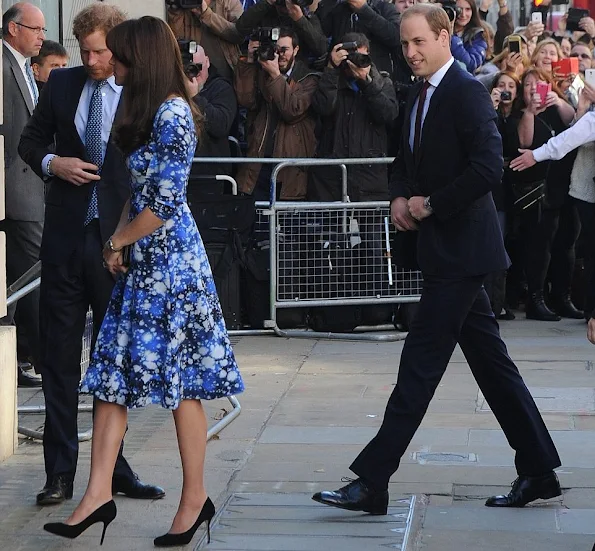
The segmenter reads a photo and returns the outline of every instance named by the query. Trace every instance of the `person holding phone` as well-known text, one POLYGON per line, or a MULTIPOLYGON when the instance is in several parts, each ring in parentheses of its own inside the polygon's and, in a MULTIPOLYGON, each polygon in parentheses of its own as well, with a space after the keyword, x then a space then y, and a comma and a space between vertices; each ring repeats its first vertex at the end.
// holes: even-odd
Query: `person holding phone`
MULTIPOLYGON (((568 158, 537 167, 521 175, 514 172, 510 174, 523 251, 516 264, 514 274, 523 266, 527 282, 528 292, 525 311, 527 318, 543 321, 558 321, 561 317, 578 318, 583 317, 570 300, 571 279, 574 267, 574 249, 580 226, 575 207, 567 198, 573 158, 568 158), (548 273, 551 283, 550 304, 546 305, 544 290, 548 273)), ((509 148, 504 153, 506 157, 513 159, 518 156, 518 148, 537 147, 547 142, 549 138, 562 132, 567 128, 574 116, 574 110, 564 99, 547 74, 535 68, 526 71, 521 82, 521 92, 513 114, 508 121, 509 148)), ((513 285, 520 283, 512 277, 513 285)))
POLYGON ((490 90, 495 75, 500 72, 510 72, 515 74, 520 79, 525 69, 529 66, 530 62, 528 54, 528 42, 525 36, 520 34, 514 34, 507 37, 504 41, 504 45, 501 53, 494 58, 490 62, 483 65, 476 74, 476 78, 490 90))
POLYGON ((475 0, 457 0, 458 15, 453 23, 453 33, 451 37, 451 51, 454 58, 463 65, 472 74, 485 62, 487 50, 487 45, 484 28, 482 26, 475 0))
POLYGON ((594 179, 595 175, 595 112, 592 108, 595 104, 595 75, 589 78, 579 96, 579 105, 574 125, 562 133, 548 140, 544 145, 533 150, 521 149, 521 155, 511 162, 511 169, 518 172, 530 169, 539 163, 560 159, 577 149, 576 159, 571 171, 569 194, 578 210, 585 246, 583 250, 585 267, 585 276, 587 283, 584 301, 584 317, 591 323, 591 314, 595 308, 595 185, 594 179))

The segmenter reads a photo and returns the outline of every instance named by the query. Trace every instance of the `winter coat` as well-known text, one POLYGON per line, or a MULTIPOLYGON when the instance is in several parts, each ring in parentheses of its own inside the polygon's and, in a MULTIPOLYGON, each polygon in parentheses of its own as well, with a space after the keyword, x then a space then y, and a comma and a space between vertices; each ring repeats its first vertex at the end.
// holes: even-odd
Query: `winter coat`
POLYGON ((465 32, 462 38, 455 34, 451 38, 451 50, 453 57, 464 65, 469 72, 473 74, 485 61, 487 48, 487 44, 484 37, 482 27, 465 32))
MULTIPOLYGON (((321 118, 319 147, 316 155, 321 158, 373 158, 387 156, 387 126, 391 125, 398 115, 398 106, 392 81, 372 66, 370 71, 371 83, 348 81, 341 70, 326 68, 312 100, 312 107, 321 118)), ((388 186, 387 165, 353 165, 348 167, 348 195, 352 201, 381 200, 388 200, 388 186)), ((316 171, 312 169, 308 192, 309 199, 317 201, 334 201, 342 199, 340 170, 336 167, 317 167, 316 171)))
MULTIPOLYGON (((269 135, 274 132, 273 158, 294 157, 313 158, 316 148, 315 126, 316 120, 310 108, 313 94, 318 86, 320 74, 309 71, 304 63, 296 61, 288 81, 281 75, 273 79, 257 64, 240 59, 235 73, 235 88, 239 104, 248 109, 247 123, 248 145, 247 157, 263 157, 269 135), (276 127, 273 127, 273 120, 277 120, 276 127)), ((280 171, 278 181, 281 191, 280 197, 284 200, 297 200, 305 198, 307 185, 307 167, 288 167, 280 171)), ((241 192, 252 194, 262 165, 257 163, 241 164, 236 178, 241 192)))
MULTIPOLYGON (((238 45, 243 43, 243 36, 237 32, 235 24, 243 11, 242 4, 237 0, 213 0, 205 12, 198 16, 188 10, 183 10, 168 8, 167 13, 167 21, 177 38, 182 38, 195 41, 201 45, 203 33, 210 33, 219 38, 220 46, 227 62, 232 71, 237 63, 240 51, 238 45)), ((210 52, 206 51, 207 57, 210 52)))
POLYGON ((323 33, 319 19, 315 13, 308 13, 297 21, 293 21, 288 15, 279 13, 275 6, 270 5, 266 0, 261 1, 247 9, 238 20, 236 24, 236 29, 243 37, 248 38, 253 31, 260 27, 285 27, 294 30, 298 37, 300 49, 297 57, 307 64, 327 54, 327 39, 323 33))
MULTIPOLYGON (((233 85, 226 79, 220 76, 215 68, 211 66, 209 70, 209 77, 205 83, 203 88, 194 100, 205 116, 205 130, 196 151, 196 157, 231 157, 228 137, 237 112, 237 102, 233 85)), ((204 175, 228 174, 232 171, 229 165, 201 163, 193 164, 191 174, 204 175)))
POLYGON ((395 69, 393 58, 393 52, 400 47, 400 17, 394 5, 384 0, 370 0, 358 11, 353 10, 347 3, 338 3, 334 0, 322 0, 318 7, 316 12, 321 21, 323 32, 331 38, 331 48, 340 42, 345 34, 353 32, 364 33, 370 42, 370 55, 378 70, 387 72, 393 78, 395 69))

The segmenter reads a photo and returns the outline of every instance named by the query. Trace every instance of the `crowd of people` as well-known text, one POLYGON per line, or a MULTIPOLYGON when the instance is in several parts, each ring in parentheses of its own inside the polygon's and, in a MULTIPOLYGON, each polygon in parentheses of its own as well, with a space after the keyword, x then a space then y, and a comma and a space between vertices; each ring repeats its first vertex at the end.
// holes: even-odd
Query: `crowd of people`
MULTIPOLYGON (((197 8, 167 7, 167 24, 152 17, 129 21, 118 8, 96 2, 75 16, 72 29, 80 47, 82 66, 68 68, 68 53, 60 44, 45 39, 44 13, 23 1, 3 14, 3 52, 6 218, 0 225, 6 235, 9 284, 42 259, 42 287, 21 300, 1 323, 17 324, 19 385, 43 386, 46 405, 44 451, 47 480, 36 501, 43 506, 72 498, 78 451, 76 418, 79 390, 96 396, 92 474, 85 497, 68 522, 46 528, 65 537, 76 537, 91 521, 109 524, 116 515, 112 492, 148 500, 164 497, 163 489, 140 481, 122 454, 127 408, 155 402, 173 410, 184 469, 182 500, 169 532, 156 545, 182 543, 215 514, 202 482, 207 426, 200 400, 236 394, 243 390, 204 248, 185 198, 187 180, 195 187, 201 178, 233 171, 232 167, 207 162, 209 157, 230 157, 230 144, 240 143, 247 158, 397 158, 393 166, 363 163, 348 171, 347 192, 350 201, 392 201, 393 221, 402 234, 424 225, 435 228, 435 255, 422 257, 426 296, 438 297, 445 289, 436 272, 453 268, 446 247, 439 247, 441 224, 458 220, 458 231, 481 216, 485 234, 475 236, 477 256, 462 264, 478 266, 472 284, 456 269, 464 286, 446 291, 457 297, 468 293, 470 302, 444 322, 449 325, 468 315, 474 300, 483 301, 483 278, 495 318, 512 319, 523 301, 527 318, 545 321, 586 318, 595 341, 595 247, 595 158, 593 154, 595 85, 593 57, 595 22, 587 15, 570 31, 563 16, 552 33, 536 17, 525 27, 516 27, 505 0, 498 0, 496 29, 486 22, 493 0, 444 0, 439 6, 413 9, 416 0, 303 0, 205 1, 197 8), (459 99, 485 128, 467 127, 453 109, 448 117, 437 117, 435 106, 447 86, 438 87, 454 64, 459 99), (81 339, 89 306, 93 313, 93 356, 85 378, 80 382, 81 339), (456 180, 462 170, 471 189, 442 185, 441 177, 456 180), (435 61, 419 54, 430 41, 435 61), (401 21, 409 19, 408 35, 401 36, 401 21), (425 197, 412 194, 422 188, 434 190, 425 197), (414 37, 414 21, 423 32, 414 37), (193 156, 208 159, 192 165, 193 156)), ((277 200, 341 201, 344 197, 338 166, 287 167, 278 172, 277 200)), ((242 194, 270 201, 272 165, 251 161, 233 172, 242 194)), ((548 452, 538 485, 547 494, 560 489, 551 471, 559 461, 532 404, 526 431, 538 431, 548 452)), ((515 373, 514 387, 525 388, 490 321, 500 364, 515 373)), ((494 506, 515 506, 532 498, 495 499, 494 506)), ((385 512, 387 495, 382 489, 377 509, 385 512)), ((329 505, 346 496, 317 496, 329 505)), ((534 403, 525 390, 521 402, 534 403)), ((426 321, 432 301, 425 299, 426 321)), ((448 364, 449 346, 440 358, 448 364)), ((513 432, 509 418, 500 420, 513 432)))

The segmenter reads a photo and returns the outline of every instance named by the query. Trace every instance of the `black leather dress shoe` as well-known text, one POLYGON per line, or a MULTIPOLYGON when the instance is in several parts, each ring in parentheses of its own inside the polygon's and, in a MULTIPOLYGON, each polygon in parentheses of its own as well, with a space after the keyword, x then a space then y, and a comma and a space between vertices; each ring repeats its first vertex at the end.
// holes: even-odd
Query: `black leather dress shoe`
MULTIPOLYGON (((351 480, 349 484, 335 491, 325 491, 319 492, 313 495, 312 499, 317 502, 343 509, 354 511, 363 511, 375 515, 387 515, 389 496, 387 490, 380 491, 372 490, 360 479, 351 480)), ((351 479, 342 479, 346 481, 351 479)))
POLYGON ((18 365, 17 372, 17 379, 19 387, 42 387, 42 381, 41 376, 37 375, 30 371, 25 371, 18 365))
POLYGON ((118 475, 113 475, 112 486, 112 492, 114 495, 121 493, 133 499, 159 499, 165 497, 165 492, 161 487, 142 483, 136 474, 133 474, 133 477, 118 475))
POLYGON ((552 472, 545 475, 537 477, 519 476, 514 482, 510 493, 506 495, 495 496, 488 498, 485 505, 491 507, 523 507, 527 504, 538 499, 549 499, 560 496, 562 494, 560 485, 556 473, 552 472))
POLYGON ((39 505, 52 505, 61 503, 67 499, 71 499, 73 495, 73 481, 72 477, 64 475, 58 475, 51 478, 46 484, 40 493, 36 496, 36 503, 39 505))

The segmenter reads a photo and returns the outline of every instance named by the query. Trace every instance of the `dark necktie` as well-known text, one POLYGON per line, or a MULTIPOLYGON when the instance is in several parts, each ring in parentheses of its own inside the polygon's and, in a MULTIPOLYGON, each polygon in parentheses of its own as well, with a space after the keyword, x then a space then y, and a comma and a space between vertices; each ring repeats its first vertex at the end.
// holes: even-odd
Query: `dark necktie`
POLYGON ((35 81, 32 69, 29 60, 27 60, 25 66, 25 70, 27 77, 31 90, 33 100, 33 104, 36 105, 38 101, 39 92, 38 91, 37 85, 35 81))
MULTIPOLYGON (((91 98, 86 129, 85 142, 85 146, 88 158, 90 162, 98 166, 100 174, 103 160, 102 133, 102 117, 103 111, 102 90, 107 82, 105 79, 97 82, 96 86, 91 98)), ((90 183, 93 187, 86 217, 85 221, 85 225, 89 224, 92 220, 98 217, 98 206, 96 184, 94 181, 90 183)))
POLYGON ((429 81, 425 80, 418 97, 418 101, 414 131, 414 137, 413 150, 414 158, 418 159, 421 138, 421 134, 423 118, 423 113, 428 89, 430 85, 429 81))

